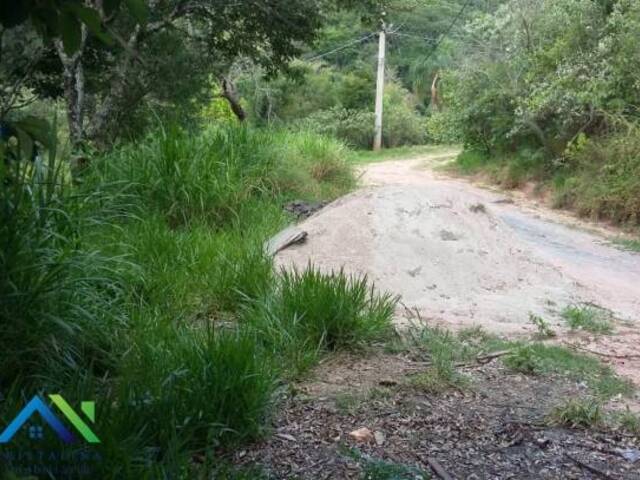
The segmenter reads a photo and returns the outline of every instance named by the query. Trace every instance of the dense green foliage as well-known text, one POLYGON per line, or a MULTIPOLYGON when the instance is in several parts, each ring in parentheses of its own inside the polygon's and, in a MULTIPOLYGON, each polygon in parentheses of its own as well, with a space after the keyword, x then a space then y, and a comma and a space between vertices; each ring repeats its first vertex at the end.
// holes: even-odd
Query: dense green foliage
MULTIPOLYGON (((285 75, 275 78, 265 78, 261 70, 245 63, 236 63, 230 74, 237 84, 239 92, 252 120, 260 124, 282 124, 295 128, 302 128, 333 135, 358 148, 371 148, 374 132, 374 102, 380 17, 372 17, 366 8, 356 8, 349 11, 339 11, 331 14, 316 43, 291 65, 285 75)), ((493 2, 481 0, 473 1, 451 0, 436 2, 417 2, 410 0, 396 0, 387 3, 383 16, 387 33, 386 80, 384 111, 383 144, 388 147, 422 144, 428 140, 425 117, 430 111, 432 81, 439 70, 450 62, 453 45, 443 40, 476 12, 493 9, 493 2), (454 18, 459 21, 452 25, 454 18)))
POLYGON ((542 180, 554 177, 558 205, 575 207, 583 214, 637 224, 640 219, 640 184, 638 180, 639 165, 638 106, 640 102, 640 50, 635 39, 640 28, 640 8, 637 2, 625 0, 604 3, 591 0, 531 1, 506 1, 493 15, 478 16, 471 21, 458 41, 459 60, 445 73, 443 87, 446 110, 429 120, 433 135, 448 139, 461 139, 468 151, 461 160, 463 165, 488 163, 496 167, 496 178, 508 186, 514 186, 529 178, 542 180))
MULTIPOLYGON (((48 162, 11 161, 2 171, 0 267, 1 385, 3 392, 2 425, 6 423, 23 401, 38 392, 59 392, 74 401, 90 397, 98 401, 97 431, 103 443, 97 448, 104 460, 93 467, 100 478, 193 478, 199 468, 190 461, 195 452, 203 452, 206 469, 216 465, 217 451, 259 436, 265 431, 279 377, 288 377, 311 365, 325 351, 355 347, 388 331, 394 300, 374 293, 368 281, 309 270, 294 274, 274 273, 271 260, 263 251, 263 241, 287 221, 281 204, 289 198, 328 199, 347 191, 353 180, 340 143, 319 136, 228 127, 192 134, 175 127, 153 133, 143 140, 110 152, 76 175, 74 184, 52 151, 48 162), (305 365, 290 363, 287 351, 307 359, 305 365)), ((28 438, 19 436, 14 446, 27 445, 28 438)), ((53 433, 45 442, 60 448, 53 433)))

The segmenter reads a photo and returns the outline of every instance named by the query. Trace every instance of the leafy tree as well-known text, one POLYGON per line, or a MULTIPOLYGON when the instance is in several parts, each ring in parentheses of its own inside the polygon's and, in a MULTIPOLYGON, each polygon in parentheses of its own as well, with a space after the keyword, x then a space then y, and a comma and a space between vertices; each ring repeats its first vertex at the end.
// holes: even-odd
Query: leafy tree
POLYGON ((499 8, 494 15, 478 16, 466 28, 465 36, 459 40, 458 65, 446 75, 447 100, 451 105, 451 115, 456 116, 466 142, 490 152, 515 150, 521 145, 537 149, 549 160, 561 158, 566 147, 581 133, 596 133, 606 128, 606 112, 629 109, 629 105, 638 101, 637 86, 638 64, 628 60, 637 55, 638 49, 626 35, 638 29, 633 20, 637 15, 636 2, 618 1, 610 14, 597 2, 590 0, 511 0, 499 8))
MULTIPOLYGON (((142 103, 167 105, 176 99, 176 94, 180 93, 184 104, 203 88, 212 72, 219 80, 226 98, 233 103, 233 89, 225 79, 225 72, 236 58, 249 58, 270 73, 283 68, 300 50, 302 45, 313 41, 329 9, 365 2, 352 0, 240 0, 234 3, 223 0, 158 0, 146 5, 139 0, 127 0, 127 6, 133 15, 124 15, 118 2, 92 0, 62 1, 45 3, 46 9, 38 2, 26 3, 19 15, 10 15, 3 10, 3 26, 12 27, 28 19, 35 30, 42 33, 45 40, 54 38, 55 55, 59 57, 71 140, 75 146, 87 139, 100 143, 111 140, 142 103), (42 23, 51 14, 52 23, 42 23)), ((49 58, 54 52, 47 50, 49 58)))

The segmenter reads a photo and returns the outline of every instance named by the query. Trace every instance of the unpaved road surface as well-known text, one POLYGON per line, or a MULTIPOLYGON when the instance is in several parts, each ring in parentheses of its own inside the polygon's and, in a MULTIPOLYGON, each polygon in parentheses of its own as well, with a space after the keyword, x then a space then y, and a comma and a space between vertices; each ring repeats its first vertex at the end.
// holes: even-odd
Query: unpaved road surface
MULTIPOLYGON (((309 233, 306 243, 286 249, 277 255, 279 265, 304 267, 310 261, 323 270, 345 269, 348 273, 367 274, 379 289, 401 295, 402 305, 418 311, 423 318, 455 329, 479 325, 492 332, 509 336, 528 334, 536 330, 529 320, 530 312, 547 319, 564 338, 605 355, 623 374, 640 378, 640 255, 614 248, 602 234, 589 231, 587 224, 576 221, 567 224, 567 215, 537 207, 530 202, 506 200, 505 194, 477 187, 465 181, 448 177, 432 169, 453 156, 451 154, 369 164, 362 169, 362 188, 328 206, 300 226, 309 233), (568 305, 590 303, 610 310, 616 318, 616 334, 608 337, 570 336, 559 314, 568 305)), ((405 322, 401 309, 396 317, 399 325, 405 322)))

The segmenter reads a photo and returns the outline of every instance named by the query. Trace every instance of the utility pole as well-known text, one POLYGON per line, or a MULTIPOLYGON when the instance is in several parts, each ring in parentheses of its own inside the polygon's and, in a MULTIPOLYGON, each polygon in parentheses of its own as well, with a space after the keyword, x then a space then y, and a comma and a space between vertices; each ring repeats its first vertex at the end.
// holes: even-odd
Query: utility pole
POLYGON ((383 21, 379 37, 378 67, 377 76, 377 81, 375 105, 375 134, 373 147, 374 151, 379 151, 382 146, 383 111, 384 86, 385 78, 385 62, 386 36, 385 25, 383 21))

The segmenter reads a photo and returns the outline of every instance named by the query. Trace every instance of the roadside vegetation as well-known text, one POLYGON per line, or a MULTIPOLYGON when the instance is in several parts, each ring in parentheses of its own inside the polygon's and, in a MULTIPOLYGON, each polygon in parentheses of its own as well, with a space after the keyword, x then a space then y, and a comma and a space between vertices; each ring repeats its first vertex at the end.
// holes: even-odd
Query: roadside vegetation
POLYGON ((264 435, 280 379, 295 376, 316 363, 326 352, 355 348, 388 333, 395 299, 376 293, 369 281, 340 273, 320 274, 311 265, 303 272, 274 272, 272 261, 263 252, 263 242, 289 220, 281 206, 289 198, 330 199, 348 190, 353 181, 340 143, 318 135, 260 131, 242 127, 216 128, 193 134, 176 127, 154 131, 144 139, 96 158, 70 182, 69 170, 51 153, 47 163, 14 162, 15 170, 3 169, 1 250, 0 316, 6 328, 1 340, 2 387, 15 409, 3 408, 3 423, 33 391, 55 391, 72 398, 97 398, 104 460, 100 466, 100 478, 158 478, 183 472, 189 479, 195 453, 203 451, 208 468, 216 464, 212 452, 264 435))
POLYGON ((620 239, 615 239, 613 243, 618 246, 625 250, 636 252, 640 252, 640 240, 628 238, 618 238, 620 239))
POLYGON ((456 139, 466 147, 456 164, 463 173, 486 172, 495 181, 508 188, 514 188, 532 180, 540 184, 542 189, 551 191, 555 207, 572 208, 583 216, 634 226, 640 224, 640 185, 638 173, 640 166, 640 138, 637 106, 640 102, 638 79, 638 51, 634 38, 640 26, 640 9, 637 2, 630 0, 607 1, 543 0, 529 2, 505 1, 493 14, 475 17, 456 41, 458 59, 443 75, 442 88, 445 110, 430 117, 428 124, 432 132, 441 134, 443 140, 456 139), (594 71, 607 72, 607 75, 592 75, 594 71))
POLYGON ((589 305, 583 305, 579 306, 569 306, 564 309, 561 314, 568 326, 573 330, 582 330, 598 334, 611 334, 613 331, 613 325, 610 313, 602 309, 589 305))
MULTIPOLYGON (((595 357, 577 352, 563 346, 548 344, 535 340, 504 340, 477 328, 463 330, 457 334, 437 327, 416 326, 410 332, 404 347, 414 358, 424 361, 426 365, 422 371, 410 376, 408 380, 410 385, 431 394, 438 394, 453 389, 462 391, 473 388, 473 382, 464 372, 464 367, 479 365, 491 361, 501 361, 508 370, 526 375, 539 376, 552 376, 584 384, 588 389, 589 399, 600 408, 609 400, 617 396, 628 396, 634 393, 635 387, 631 382, 619 376, 608 366, 595 357)), ((574 414, 579 417, 582 399, 577 399, 578 403, 558 412, 565 412, 569 418, 574 414)), ((626 423, 633 429, 634 417, 630 416, 626 423)), ((554 417, 563 417, 554 413, 554 417)))

